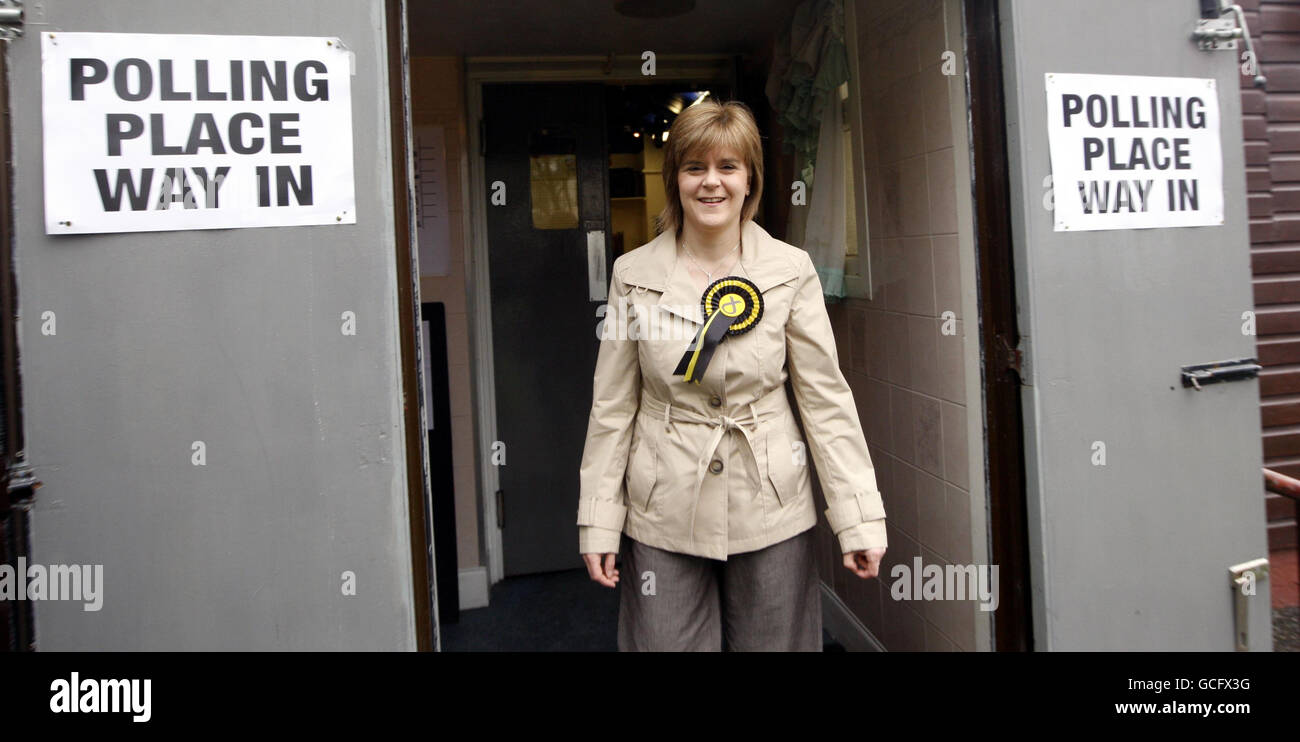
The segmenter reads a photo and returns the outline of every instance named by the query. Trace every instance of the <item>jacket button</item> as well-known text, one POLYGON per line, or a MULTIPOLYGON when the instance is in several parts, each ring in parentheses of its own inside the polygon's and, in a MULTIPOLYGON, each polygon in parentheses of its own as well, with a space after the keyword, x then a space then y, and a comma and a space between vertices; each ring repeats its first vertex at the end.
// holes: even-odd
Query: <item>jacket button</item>
POLYGON ((711 461, 709 467, 709 471, 715 474, 719 474, 723 469, 723 463, 720 459, 715 459, 711 461))
POLYGON ((712 395, 709 400, 710 406, 716 408, 721 407, 722 401, 718 395, 712 395))

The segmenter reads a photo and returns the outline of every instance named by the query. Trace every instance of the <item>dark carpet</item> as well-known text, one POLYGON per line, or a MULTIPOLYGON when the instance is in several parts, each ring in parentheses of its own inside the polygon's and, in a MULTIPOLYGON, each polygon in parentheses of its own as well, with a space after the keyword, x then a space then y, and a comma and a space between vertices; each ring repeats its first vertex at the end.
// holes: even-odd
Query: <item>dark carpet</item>
MULTIPOLYGON (((461 611, 458 623, 444 623, 441 629, 442 651, 617 652, 616 634, 618 611, 618 595, 615 589, 605 588, 591 581, 583 568, 558 572, 506 578, 491 587, 489 607, 461 611)), ((845 651, 823 631, 824 651, 845 651)))

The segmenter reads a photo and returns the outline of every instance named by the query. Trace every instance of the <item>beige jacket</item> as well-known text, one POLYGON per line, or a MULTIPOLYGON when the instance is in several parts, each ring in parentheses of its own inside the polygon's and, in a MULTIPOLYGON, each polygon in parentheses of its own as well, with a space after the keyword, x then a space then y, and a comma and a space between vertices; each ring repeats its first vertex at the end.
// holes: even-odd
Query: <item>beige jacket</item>
POLYGON ((816 516, 807 453, 811 453, 827 503, 826 517, 844 552, 886 546, 885 513, 853 397, 838 364, 837 350, 817 274, 807 252, 774 238, 751 220, 743 223, 741 259, 730 273, 751 279, 763 294, 764 313, 753 330, 724 339, 698 385, 672 373, 703 320, 699 292, 676 255, 675 237, 667 233, 615 260, 595 374, 593 400, 581 468, 578 516, 580 553, 618 552, 621 531, 640 542, 666 550, 724 560, 730 555, 761 549, 814 527, 816 516), (808 445, 785 392, 786 378, 790 378, 808 445))

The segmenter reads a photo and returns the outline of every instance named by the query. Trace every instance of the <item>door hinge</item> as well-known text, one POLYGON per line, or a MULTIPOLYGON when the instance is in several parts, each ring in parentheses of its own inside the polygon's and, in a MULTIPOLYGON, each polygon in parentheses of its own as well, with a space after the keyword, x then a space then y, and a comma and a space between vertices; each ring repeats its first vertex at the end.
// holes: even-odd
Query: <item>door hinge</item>
POLYGON ((23 451, 17 451, 9 464, 7 473, 8 479, 7 496, 11 505, 21 505, 30 504, 34 498, 35 490, 41 487, 43 483, 36 479, 31 468, 28 464, 23 451))
POLYGON ((495 494, 496 496, 496 519, 498 529, 504 529, 505 518, 504 507, 504 493, 503 489, 498 489, 495 494))
POLYGON ((9 40, 23 35, 24 12, 20 0, 0 0, 0 40, 9 40))
POLYGON ((1022 364, 1023 362, 1023 353, 1020 348, 1011 346, 1004 335, 998 334, 996 338, 997 351, 1000 357, 1000 361, 1001 367, 1005 370, 1013 370, 1022 380, 1024 376, 1022 364))

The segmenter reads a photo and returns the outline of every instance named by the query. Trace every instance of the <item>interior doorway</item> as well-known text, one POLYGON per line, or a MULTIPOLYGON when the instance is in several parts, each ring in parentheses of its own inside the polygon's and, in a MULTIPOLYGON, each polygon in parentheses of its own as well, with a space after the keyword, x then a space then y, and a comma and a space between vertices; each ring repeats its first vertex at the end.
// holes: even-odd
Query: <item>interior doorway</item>
POLYGON ((485 179, 501 197, 492 201, 488 238, 497 429, 506 464, 499 468, 498 506, 505 577, 573 569, 577 531, 572 510, 587 422, 583 410, 592 393, 591 373, 599 346, 597 328, 614 257, 649 241, 656 233, 654 222, 663 201, 660 166, 665 132, 671 116, 711 93, 684 84, 489 83, 482 86, 485 179))
MULTIPOLYGON (((654 236, 655 143, 620 149, 619 111, 643 97, 679 107, 703 92, 749 104, 763 134, 768 187, 757 220, 774 236, 801 246, 798 206, 792 197, 801 179, 767 88, 774 50, 784 39, 800 0, 762 0, 749 5, 706 9, 691 23, 674 20, 626 22, 607 8, 517 5, 489 0, 477 9, 432 15, 412 7, 412 91, 416 126, 436 118, 448 127, 448 177, 461 186, 459 207, 453 193, 453 269, 450 284, 423 276, 421 292, 460 294, 449 303, 449 321, 461 311, 468 381, 459 391, 453 372, 453 424, 458 399, 465 399, 473 443, 469 476, 458 459, 457 491, 474 493, 468 505, 457 494, 457 549, 461 559, 461 623, 443 634, 446 649, 558 649, 611 637, 617 594, 589 583, 576 551, 577 478, 597 342, 596 283, 606 283, 614 257, 654 236), (642 49, 655 51, 656 72, 647 76, 642 49), (541 283, 562 284, 566 298, 557 302, 541 283), (494 610, 514 606, 518 617, 502 619, 494 610), (550 194, 539 212, 533 194, 550 194), (605 120, 598 138, 590 123, 605 120), (491 201, 504 185, 504 203, 491 201)), ((846 191, 863 205, 853 212, 858 248, 847 269, 866 292, 829 305, 842 369, 854 392, 891 522, 887 567, 923 556, 927 562, 989 562, 987 471, 980 306, 987 297, 975 274, 1010 270, 1010 264, 977 260, 970 182, 980 183, 967 128, 968 100, 962 64, 970 59, 964 9, 991 4, 928 0, 901 5, 875 0, 847 0, 851 68, 859 72, 843 94, 846 191), (958 335, 940 331, 955 316, 958 335)), ((833 537, 823 522, 817 535, 825 621, 835 640, 853 648, 982 650, 995 646, 989 616, 966 606, 938 609, 890 600, 887 583, 845 578, 833 537)), ((994 177, 977 198, 1000 204, 997 147, 989 147, 984 173, 994 177)), ((997 64, 996 47, 984 36, 980 64, 997 64)), ((999 537, 1023 545, 1024 533, 1006 531, 999 537)), ((1019 430, 1019 421, 1002 418, 998 429, 1019 430)), ((1000 141, 1004 134, 990 127, 979 132, 1000 141)), ((1004 491, 1013 502, 1023 491, 1004 491)))

